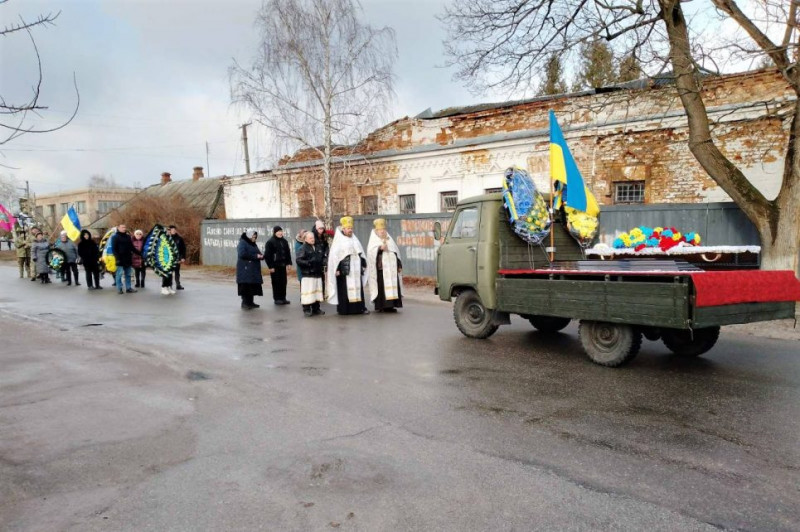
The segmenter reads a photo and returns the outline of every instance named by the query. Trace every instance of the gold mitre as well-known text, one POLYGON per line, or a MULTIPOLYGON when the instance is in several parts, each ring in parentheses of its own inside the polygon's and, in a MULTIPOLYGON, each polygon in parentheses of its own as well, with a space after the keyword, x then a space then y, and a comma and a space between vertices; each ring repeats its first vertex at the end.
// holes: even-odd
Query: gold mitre
POLYGON ((349 216, 345 216, 340 219, 340 224, 342 228, 351 228, 351 230, 354 226, 354 222, 353 218, 349 216))
POLYGON ((386 220, 382 218, 378 218, 373 221, 374 228, 377 230, 386 229, 386 220))

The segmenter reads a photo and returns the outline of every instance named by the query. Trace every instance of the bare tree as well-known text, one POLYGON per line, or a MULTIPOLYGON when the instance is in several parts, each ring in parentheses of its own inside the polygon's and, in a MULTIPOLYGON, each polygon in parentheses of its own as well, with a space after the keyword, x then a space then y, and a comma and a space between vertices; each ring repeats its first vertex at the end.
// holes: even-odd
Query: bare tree
POLYGON ((93 189, 104 188, 113 188, 117 187, 117 183, 112 175, 107 176, 103 174, 93 174, 89 179, 87 183, 88 187, 93 189))
MULTIPOLYGON (((31 93, 20 101, 9 102, 5 95, 0 94, 0 146, 5 144, 25 134, 46 133, 61 129, 67 125, 73 120, 77 113, 80 101, 80 97, 74 75, 73 82, 75 88, 77 101, 72 115, 60 125, 53 127, 38 127, 34 124, 35 118, 49 108, 40 102, 43 80, 43 71, 41 57, 33 35, 33 30, 53 25, 60 13, 51 13, 39 15, 34 21, 27 21, 20 16, 18 22, 6 24, 0 32, 0 38, 14 38, 15 34, 23 32, 27 34, 36 57, 38 76, 31 89, 31 93)), ((8 0, 0 0, 0 6, 8 2, 8 0)))
POLYGON ((17 212, 19 208, 18 200, 20 196, 20 190, 16 178, 12 175, 4 174, 0 174, 0 203, 13 212, 17 212))
POLYGON ((554 53, 545 64, 545 79, 539 91, 539 95, 551 95, 562 94, 567 91, 567 85, 564 79, 564 75, 560 57, 554 53))
POLYGON ((354 0, 265 0, 255 22, 262 35, 257 55, 250 69, 235 63, 230 70, 232 102, 243 104, 253 112, 255 119, 273 133, 281 146, 293 150, 300 148, 313 150, 322 160, 325 217, 330 224, 332 217, 332 203, 331 164, 336 146, 353 146, 382 121, 391 104, 394 62, 397 56, 394 31, 388 27, 376 29, 359 21, 360 8, 354 0))
POLYGON ((442 18, 448 27, 449 37, 445 47, 451 63, 459 67, 457 75, 478 90, 488 87, 522 88, 530 86, 552 53, 569 54, 577 45, 602 39, 614 44, 618 53, 635 53, 647 67, 658 71, 671 70, 679 97, 687 115, 689 131, 688 145, 695 158, 709 175, 737 204, 757 228, 762 241, 762 264, 765 268, 798 270, 798 252, 800 248, 800 71, 800 25, 799 20, 800 0, 763 0, 741 4, 735 0, 710 0, 704 16, 687 17, 680 0, 472 0, 451 2, 442 18), (785 166, 780 190, 775 200, 768 200, 722 152, 712 136, 712 127, 703 97, 701 72, 706 68, 718 71, 718 65, 733 59, 754 59, 768 56, 795 94, 785 115, 788 139, 785 149, 785 166), (700 24, 711 17, 736 24, 740 33, 725 42, 713 34, 704 34, 700 24))

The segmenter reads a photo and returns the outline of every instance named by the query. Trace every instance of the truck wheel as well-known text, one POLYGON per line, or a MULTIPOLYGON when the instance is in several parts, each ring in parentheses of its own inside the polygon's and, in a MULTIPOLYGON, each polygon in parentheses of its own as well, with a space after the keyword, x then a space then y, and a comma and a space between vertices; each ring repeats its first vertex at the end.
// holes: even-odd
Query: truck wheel
POLYGON ((680 329, 668 329, 663 331, 662 338, 663 342, 667 348, 677 355, 687 357, 692 357, 699 356, 707 352, 714 346, 718 339, 720 331, 720 326, 696 329, 692 331, 680 329))
POLYGON ((489 337, 496 332, 499 326, 492 324, 492 316, 490 311, 486 309, 477 293, 471 290, 467 290, 459 294, 454 304, 454 316, 455 322, 459 330, 467 337, 479 339, 484 339, 489 337))
POLYGON ((579 327, 579 335, 583 348, 592 361, 603 366, 616 367, 626 363, 633 359, 640 349, 642 340, 641 332, 630 325, 581 320, 579 327))
POLYGON ((529 322, 538 330, 545 333, 554 333, 562 330, 570 324, 571 320, 570 318, 536 315, 532 315, 528 317, 529 322))

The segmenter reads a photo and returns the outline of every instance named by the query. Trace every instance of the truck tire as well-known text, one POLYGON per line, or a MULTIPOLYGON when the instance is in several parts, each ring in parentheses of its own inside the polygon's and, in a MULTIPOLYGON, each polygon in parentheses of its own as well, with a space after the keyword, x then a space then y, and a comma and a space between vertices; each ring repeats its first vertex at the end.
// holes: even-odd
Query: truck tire
POLYGON ((581 343, 586 353, 593 362, 608 367, 618 367, 632 360, 641 348, 642 336, 639 330, 629 325, 585 320, 580 320, 579 335, 581 343))
POLYGON ((467 337, 479 339, 486 339, 496 332, 499 326, 492 323, 492 316, 490 311, 486 309, 477 293, 472 290, 466 290, 459 294, 454 304, 453 310, 455 323, 460 331, 467 337))
POLYGON ((569 325, 572 319, 568 318, 550 316, 532 315, 527 317, 532 326, 543 333, 554 333, 562 330, 569 325))
POLYGON ((664 329, 662 336, 663 342, 668 349, 677 355, 685 357, 694 357, 699 356, 707 352, 714 346, 718 339, 720 331, 720 326, 696 329, 692 331, 679 329, 664 329))

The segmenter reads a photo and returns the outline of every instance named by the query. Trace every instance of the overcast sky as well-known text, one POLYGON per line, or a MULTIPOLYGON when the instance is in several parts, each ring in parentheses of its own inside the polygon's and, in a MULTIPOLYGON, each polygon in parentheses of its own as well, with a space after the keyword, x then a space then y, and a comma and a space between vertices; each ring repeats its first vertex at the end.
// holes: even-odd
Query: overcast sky
MULTIPOLYGON (((0 173, 12 173, 20 181, 28 180, 33 190, 39 193, 83 187, 92 174, 112 175, 119 184, 146 186, 158 182, 161 171, 171 171, 173 179, 190 178, 192 166, 206 166, 206 140, 209 144, 209 175, 232 175, 244 172, 238 125, 248 118, 245 112, 230 107, 227 71, 234 57, 246 63, 252 56, 258 38, 252 22, 261 0, 61 0, 12 0, 0 7, 1 25, 8 25, 11 15, 31 20, 41 13, 62 11, 55 27, 39 28, 34 34, 43 60, 44 74, 42 102, 51 108, 36 125, 55 125, 69 115, 77 99, 71 81, 74 72, 80 93, 80 107, 76 119, 65 129, 44 135, 25 135, 1 148, 0 163, 20 169, 0 169, 0 173)), ((396 89, 397 97, 391 117, 414 115, 429 107, 435 109, 492 99, 488 96, 477 98, 451 79, 452 71, 439 67, 443 62, 441 44, 444 34, 436 18, 445 0, 363 0, 365 19, 374 26, 391 25, 396 30, 399 52, 396 89)), ((36 79, 32 45, 23 33, 0 41, 0 93, 8 100, 20 101, 36 79)), ((249 132, 252 168, 267 166, 271 147, 257 131, 249 132)))
MULTIPOLYGON (((72 84, 73 72, 81 95, 77 118, 63 130, 42 135, 26 135, 0 148, 0 164, 20 169, 0 169, 0 173, 12 173, 20 182, 29 181, 33 191, 40 193, 84 187, 92 174, 112 175, 119 184, 145 186, 159 182, 161 172, 170 171, 175 179, 190 178, 193 166, 206 166, 206 175, 232 175, 244 173, 239 125, 249 118, 245 111, 230 106, 227 72, 233 57, 246 64, 252 58, 258 38, 252 22, 262 0, 12 0, 0 6, 0 26, 6 26, 20 15, 29 21, 44 13, 61 11, 55 26, 33 30, 45 69, 41 103, 50 107, 35 124, 39 126, 55 126, 69 116, 77 100, 72 84), (211 155, 206 165, 206 141, 211 155)), ((475 97, 452 78, 452 70, 441 68, 444 32, 437 18, 447 0, 362 0, 365 21, 377 27, 388 25, 396 30, 399 57, 396 66, 396 100, 390 117, 413 116, 429 107, 434 109, 502 99, 507 95, 491 94, 475 97)), ((23 32, 0 40, 0 93, 11 104, 24 100, 36 78, 33 46, 23 32)), ((249 131, 252 170, 265 168, 275 157, 267 140, 257 131, 249 131)))

